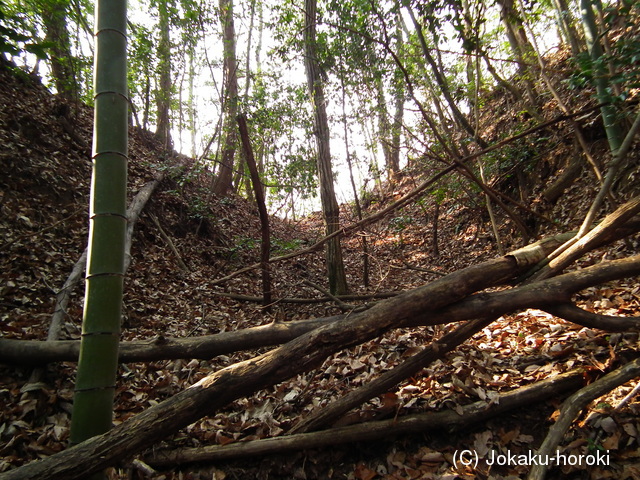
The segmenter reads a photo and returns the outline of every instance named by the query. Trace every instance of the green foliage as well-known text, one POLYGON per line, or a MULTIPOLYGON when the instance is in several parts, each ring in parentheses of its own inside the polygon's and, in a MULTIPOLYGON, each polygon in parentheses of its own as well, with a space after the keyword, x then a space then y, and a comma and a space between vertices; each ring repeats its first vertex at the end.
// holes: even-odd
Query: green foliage
POLYGON ((315 152, 311 147, 313 124, 305 85, 282 85, 273 77, 264 73, 256 79, 253 95, 246 107, 252 113, 249 124, 252 131, 251 138, 259 139, 264 143, 255 146, 256 152, 260 152, 263 166, 262 178, 267 187, 274 186, 269 189, 268 196, 270 204, 281 202, 295 191, 303 200, 315 196, 317 187, 315 152))
POLYGON ((271 246, 272 252, 276 255, 281 255, 289 253, 298 250, 302 248, 305 242, 303 240, 299 239, 283 240, 279 238, 275 237, 271 239, 271 246))
POLYGON ((10 8, 10 5, 5 2, 0 0, 0 53, 7 54, 12 57, 19 57, 27 53, 35 55, 38 59, 44 59, 48 58, 48 50, 53 45, 49 42, 46 42, 40 39, 38 35, 37 30, 29 19, 26 14, 22 13, 10 8))
POLYGON ((399 233, 405 230, 409 226, 413 223, 413 218, 409 215, 400 215, 395 217, 394 217, 389 220, 389 225, 392 231, 399 233))
MULTIPOLYGON (((132 24, 129 30, 128 55, 129 66, 128 73, 128 82, 129 90, 132 101, 138 96, 144 96, 145 83, 149 78, 150 74, 155 70, 156 66, 155 46, 152 33, 149 28, 141 24, 132 24)), ((141 97, 139 104, 144 103, 141 97)))
POLYGON ((241 256, 250 252, 254 252, 256 250, 260 247, 260 240, 251 237, 243 236, 234 236, 233 241, 233 246, 228 249, 228 256, 230 260, 236 260, 241 256))
MULTIPOLYGON (((584 52, 573 59, 575 71, 566 81, 570 88, 579 89, 593 85, 597 77, 606 76, 609 85, 601 101, 614 103, 626 100, 629 96, 631 90, 640 88, 640 36, 626 33, 622 35, 617 41, 612 43, 610 53, 593 60, 588 52, 584 52), (613 85, 618 85, 622 93, 618 96, 614 91, 613 85), (609 66, 616 72, 610 75, 609 66)), ((623 23, 626 30, 632 32, 640 15, 640 4, 630 0, 624 0, 618 8, 609 8, 605 10, 604 21, 604 28, 608 30, 614 27, 614 23, 623 23)))

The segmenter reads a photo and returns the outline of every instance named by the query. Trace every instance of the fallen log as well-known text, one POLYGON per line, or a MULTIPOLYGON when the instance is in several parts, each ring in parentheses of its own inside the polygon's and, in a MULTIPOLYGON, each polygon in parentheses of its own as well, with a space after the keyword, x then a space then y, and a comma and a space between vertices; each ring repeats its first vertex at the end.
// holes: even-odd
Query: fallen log
MULTIPOLYGON (((589 286, 635 274, 638 256, 606 263, 601 270, 591 270, 589 275, 582 275, 583 270, 504 291, 474 295, 445 308, 434 311, 409 310, 406 316, 397 326, 406 327, 442 324, 472 319, 478 316, 478 312, 498 316, 528 308, 537 308, 580 325, 611 331, 637 330, 640 320, 634 317, 616 317, 591 314, 569 304, 571 294, 589 286)), ((337 322, 346 316, 339 315, 293 322, 277 323, 240 330, 192 338, 167 338, 160 336, 147 341, 133 342, 122 342, 120 346, 120 362, 132 362, 192 358, 206 359, 233 352, 283 344, 319 327, 337 322)), ((80 343, 74 340, 47 342, 32 340, 17 340, 0 338, 0 362, 25 365, 77 360, 80 343)))
POLYGON ((410 377, 416 373, 458 346, 486 326, 493 322, 496 317, 487 317, 468 322, 446 334, 442 338, 433 341, 430 345, 397 366, 383 373, 377 378, 350 392, 330 404, 315 410, 307 417, 293 427, 289 433, 305 433, 320 429, 333 423, 349 410, 360 405, 373 397, 386 391, 405 379, 410 377))
MULTIPOLYGON (((504 292, 478 294, 468 299, 464 297, 486 285, 487 280, 501 282, 523 270, 514 256, 507 256, 458 271, 424 286, 379 303, 366 311, 348 316, 304 334, 280 347, 253 358, 216 371, 185 390, 131 418, 109 431, 49 457, 1 474, 0 480, 39 478, 75 480, 104 469, 151 446, 158 441, 234 400, 288 379, 297 374, 316 368, 329 356, 341 350, 374 339, 392 328, 398 327, 421 312, 455 310, 456 302, 474 305, 488 296, 491 300, 486 315, 495 315, 500 306, 497 301, 504 292)), ((564 288, 555 298, 566 299, 569 292, 603 281, 640 274, 640 256, 607 262, 520 288, 522 301, 530 301, 538 293, 564 288)))
POLYGON ((621 270, 633 264, 637 265, 624 273, 632 273, 640 267, 640 255, 634 261, 623 261, 590 269, 584 276, 575 272, 555 279, 501 292, 474 295, 436 312, 430 312, 419 317, 424 324, 436 318, 459 320, 476 316, 481 312, 492 316, 471 321, 446 334, 442 338, 433 341, 431 345, 396 367, 384 373, 374 380, 350 392, 343 397, 316 411, 292 429, 292 433, 313 431, 332 423, 349 410, 384 392, 450 351, 490 323, 500 315, 527 307, 542 309, 573 322, 597 328, 609 327, 608 331, 624 331, 640 329, 640 317, 615 317, 592 314, 567 303, 556 306, 555 302, 563 299, 568 300, 572 294, 589 284, 597 284, 612 276, 617 277, 621 270))
POLYGON ((490 403, 480 401, 461 407, 461 413, 450 410, 404 416, 400 418, 363 423, 344 427, 338 427, 311 433, 300 433, 291 435, 230 444, 171 450, 153 451, 143 456, 144 462, 156 468, 169 467, 179 464, 198 462, 212 462, 331 446, 354 442, 369 441, 401 435, 438 431, 455 432, 508 411, 544 401, 564 394, 581 387, 584 381, 584 370, 578 369, 499 395, 490 403))
POLYGON ((375 305, 369 310, 351 315, 311 331, 271 351, 217 371, 169 399, 150 408, 115 427, 105 434, 94 437, 55 455, 0 474, 1 480, 40 478, 72 480, 82 478, 113 465, 119 461, 149 447, 158 441, 234 400, 319 366, 328 356, 341 350, 377 337, 420 312, 436 310, 461 299, 493 282, 503 282, 529 267, 520 267, 514 256, 506 256, 458 271, 415 290, 409 291, 375 305))
MULTIPOLYGON (((47 337, 47 342, 55 342, 59 339, 64 319, 67 314, 67 308, 73 290, 80 281, 85 270, 88 250, 86 248, 74 265, 70 274, 56 296, 54 311, 52 315, 47 337)), ((139 218, 141 212, 156 188, 164 178, 164 173, 156 174, 154 179, 143 186, 138 192, 127 209, 127 225, 125 243, 125 259, 124 272, 128 271, 131 261, 131 248, 135 226, 139 218)), ((33 371, 28 381, 22 388, 23 392, 35 390, 42 386, 41 382, 44 372, 40 367, 33 371)), ((44 360, 39 362, 23 362, 23 364, 38 365, 50 363, 44 360)), ((78 359, 79 349, 79 343, 74 357, 74 361, 78 359)))
MULTIPOLYGON (((528 308, 537 308, 587 327, 599 328, 610 331, 637 330, 640 320, 632 317, 615 317, 590 314, 570 305, 570 296, 577 291, 603 282, 634 275, 638 268, 639 256, 606 263, 587 269, 504 291, 473 295, 441 309, 433 310, 406 307, 404 317, 395 326, 405 327, 443 324, 474 319, 481 312, 494 317, 528 308)), ((120 362, 150 361, 164 359, 190 358, 209 359, 217 355, 281 344, 294 339, 319 327, 332 324, 347 317, 343 315, 302 321, 272 324, 248 329, 192 338, 173 339, 160 336, 148 341, 134 342, 123 342, 120 346, 120 362)), ((55 361, 76 361, 79 349, 79 341, 65 341, 49 342, 0 339, 0 362, 23 364, 49 363, 55 361)), ((385 304, 399 297, 379 303, 385 304)), ((405 293, 417 293, 419 289, 405 293)))

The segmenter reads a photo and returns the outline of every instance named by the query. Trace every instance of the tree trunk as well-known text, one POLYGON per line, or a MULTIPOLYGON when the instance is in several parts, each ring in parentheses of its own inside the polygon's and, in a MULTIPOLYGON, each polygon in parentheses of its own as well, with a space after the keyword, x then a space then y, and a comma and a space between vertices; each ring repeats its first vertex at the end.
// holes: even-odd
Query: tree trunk
POLYGON ((171 130, 170 117, 172 89, 171 80, 171 52, 170 25, 168 0, 160 0, 158 3, 159 25, 160 38, 157 51, 159 63, 158 68, 158 87, 156 93, 156 105, 157 109, 156 130, 156 134, 165 149, 170 149, 172 145, 170 130, 171 130))
MULTIPOLYGON (((539 259, 540 252, 532 257, 530 248, 501 258, 455 272, 425 286, 377 304, 369 310, 354 314, 303 335, 274 350, 215 372, 169 399, 129 419, 105 434, 93 438, 50 457, 2 474, 0 480, 39 478, 73 480, 83 478, 153 445, 155 442, 240 397, 249 395, 258 390, 281 382, 295 375, 319 367, 327 357, 341 350, 375 338, 392 328, 400 327, 407 318, 440 312, 455 313, 462 305, 473 316, 479 312, 498 316, 506 312, 534 305, 548 305, 569 300, 574 292, 594 285, 640 273, 640 256, 606 262, 520 288, 465 297, 491 283, 503 283, 513 278, 514 273, 523 272, 539 259)), ((544 250, 544 244, 539 244, 537 250, 544 250)))
POLYGON ((233 188, 233 177, 234 161, 237 143, 237 136, 236 119, 238 107, 238 88, 235 31, 234 22, 234 9, 233 0, 220 0, 219 4, 220 12, 220 19, 223 31, 223 46, 224 53, 223 68, 225 81, 225 93, 224 98, 226 115, 224 131, 225 137, 219 171, 213 186, 213 193, 218 196, 223 197, 233 188))
POLYGON ((575 26, 575 21, 566 0, 552 0, 553 5, 556 10, 556 14, 560 30, 571 48, 572 54, 575 57, 582 51, 577 30, 575 26))
POLYGON ((260 178, 250 142, 245 115, 238 115, 237 120, 246 162, 250 173, 259 213, 261 224, 261 234, 262 238, 261 247, 262 278, 263 294, 263 305, 267 313, 271 310, 270 306, 272 302, 271 281, 271 277, 269 260, 270 254, 270 233, 269 218, 265 202, 265 196, 262 183, 260 178))
MULTIPOLYGON (((305 67, 309 92, 313 104, 315 124, 315 132, 317 147, 317 165, 320 188, 320 194, 325 224, 326 235, 330 235, 340 230, 339 215, 339 207, 335 196, 330 147, 330 135, 326 108, 326 104, 321 77, 321 72, 317 56, 316 33, 316 0, 306 0, 304 40, 305 56, 305 67)), ((326 245, 326 260, 328 272, 329 287, 332 294, 345 294, 348 290, 339 236, 334 236, 326 245)))
POLYGON ((506 32, 514 57, 518 63, 518 72, 524 83, 526 96, 531 105, 537 108, 537 95, 534 83, 531 77, 534 73, 530 64, 533 60, 534 50, 526 35, 522 19, 513 0, 496 0, 500 6, 500 16, 506 32))
MULTIPOLYGON (((346 98, 347 98, 344 78, 346 74, 342 68, 340 74, 342 109, 342 115, 343 133, 345 145, 345 152, 349 173, 349 177, 353 195, 356 215, 360 222, 363 218, 363 214, 360 200, 353 172, 353 166, 349 138, 349 131, 346 110, 346 98)), ((364 234, 361 238, 363 267, 363 285, 367 290, 369 286, 369 257, 367 237, 364 234)))
POLYGON ((109 430, 112 423, 112 414, 118 362, 118 349, 121 315, 127 220, 126 211, 126 199, 128 123, 126 44, 126 2, 121 0, 99 0, 96 5, 95 110, 93 149, 93 173, 91 197, 89 242, 86 272, 86 289, 81 342, 71 427, 71 444, 78 443, 109 430))
POLYGON ((481 422, 517 408, 526 407, 569 392, 583 385, 585 372, 581 368, 574 371, 565 373, 498 395, 494 402, 490 405, 484 400, 460 407, 461 413, 451 410, 424 413, 383 420, 338 427, 311 433, 297 434, 238 443, 172 450, 158 451, 145 455, 144 461, 153 467, 169 467, 190 462, 216 462, 262 455, 334 446, 340 444, 385 439, 394 436, 444 431, 453 432, 467 429, 477 422, 481 422))
POLYGON ((69 35, 67 28, 67 15, 66 10, 70 3, 66 0, 55 0, 42 7, 40 14, 46 31, 46 41, 51 42, 51 72, 55 82, 57 92, 62 96, 69 99, 77 99, 79 91, 74 70, 74 59, 71 54, 71 47, 69 35))
POLYGON ((608 74, 606 66, 602 60, 603 54, 603 50, 599 40, 599 35, 592 3, 592 0, 581 0, 581 7, 583 24, 588 51, 592 62, 594 81, 596 87, 598 100, 602 105, 601 107, 602 117, 611 153, 615 155, 621 146, 625 137, 622 125, 618 118, 618 112, 616 106, 611 103, 609 89, 612 85, 607 81, 608 74))
POLYGON ((485 148, 489 145, 479 134, 469 122, 459 109, 456 104, 452 96, 446 79, 439 68, 435 60, 429 51, 426 41, 423 34, 422 27, 418 22, 411 8, 407 6, 407 10, 410 15, 420 42, 423 55, 431 67, 436 82, 452 113, 456 121, 465 131, 471 135, 481 148, 485 148))

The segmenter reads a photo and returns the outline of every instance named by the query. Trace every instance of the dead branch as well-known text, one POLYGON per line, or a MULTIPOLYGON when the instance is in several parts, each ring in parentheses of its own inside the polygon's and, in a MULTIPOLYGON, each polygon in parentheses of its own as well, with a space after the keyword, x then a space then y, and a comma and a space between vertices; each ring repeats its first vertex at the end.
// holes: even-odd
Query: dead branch
POLYGON ((308 417, 293 427, 289 433, 307 433, 321 428, 334 422, 347 411, 388 390, 405 379, 413 375, 458 346, 493 321, 496 317, 490 317, 471 321, 444 335, 441 339, 434 341, 430 345, 401 364, 381 375, 376 379, 349 393, 335 402, 316 410, 308 417))
POLYGON ((583 236, 588 231, 603 203, 605 198, 609 193, 618 173, 619 168, 634 143, 635 137, 640 129, 640 111, 636 116, 633 124, 627 133, 620 148, 616 151, 612 152, 613 157, 609 165, 607 173, 599 191, 590 208, 579 230, 579 236, 583 236))
POLYGON ((263 304, 265 312, 270 312, 272 303, 271 268, 269 263, 270 245, 270 232, 269 217, 265 202, 265 196, 262 183, 260 179, 249 136, 245 115, 241 114, 236 117, 246 163, 249 169, 252 183, 258 208, 261 225, 261 263, 263 290, 263 304))
POLYGON ((558 304, 560 305, 549 306, 545 307, 545 311, 565 320, 590 328, 594 328, 604 330, 610 332, 623 332, 637 330, 640 328, 640 316, 633 317, 613 316, 593 313, 582 309, 572 304, 558 304))
MULTIPOLYGON (((552 312, 555 306, 569 303, 572 294, 585 288, 608 281, 640 274, 640 255, 607 262, 528 285, 497 292, 475 294, 459 300, 447 299, 446 288, 473 288, 459 279, 457 274, 468 271, 475 272, 474 268, 485 268, 486 276, 482 279, 470 279, 478 290, 503 283, 530 265, 524 259, 526 255, 520 256, 520 266, 516 267, 516 258, 510 255, 456 272, 424 286, 378 303, 367 311, 356 314, 295 322, 279 323, 243 330, 195 338, 172 339, 161 337, 148 341, 138 342, 123 342, 120 346, 120 362, 183 358, 197 358, 208 359, 220 354, 284 343, 322 326, 330 326, 349 318, 358 318, 380 308, 396 305, 397 310, 389 314, 396 327, 435 325, 474 319, 480 312, 495 317, 528 308, 536 308, 552 312), (439 301, 450 303, 441 308, 422 308, 432 288, 438 288, 439 301)), ((34 363, 68 360, 75 361, 79 350, 79 341, 44 342, 0 339, 0 361, 7 363, 34 363)), ((529 261, 535 261, 537 257, 529 257, 529 261)))
MULTIPOLYGON (((362 301, 376 299, 384 299, 396 296, 402 292, 399 291, 395 292, 382 292, 358 295, 358 294, 328 296, 315 298, 305 298, 285 297, 273 300, 274 303, 309 304, 333 302, 335 297, 341 301, 362 301)), ((262 301, 262 297, 249 295, 239 294, 229 292, 211 291, 212 295, 227 297, 237 301, 259 303, 262 301)), ((443 276, 447 274, 440 274, 443 276)))
POLYGON ((52 456, 0 475, 0 480, 15 480, 24 478, 79 479, 105 468, 148 447, 163 438, 236 399, 281 382, 297 374, 316 368, 329 356, 341 350, 375 338, 389 330, 404 325, 420 313, 424 316, 429 312, 464 312, 468 315, 481 311, 488 315, 496 315, 507 306, 519 308, 528 304, 567 302, 571 293, 597 283, 640 273, 640 256, 607 262, 506 292, 485 293, 466 298, 469 294, 487 286, 488 281, 495 284, 501 284, 531 265, 526 262, 524 268, 510 255, 457 271, 420 288, 403 293, 393 298, 378 303, 368 310, 350 315, 306 333, 280 347, 263 354, 212 373, 187 389, 133 417, 104 434, 97 436, 52 456), (512 291, 517 291, 517 301, 512 301, 507 295, 512 291), (472 310, 460 310, 461 303, 472 310))
POLYGON ((580 238, 575 237, 559 248, 558 254, 553 253, 549 262, 539 271, 532 277, 532 281, 548 278, 561 271, 586 252, 594 248, 594 244, 599 243, 619 227, 624 225, 640 212, 640 196, 637 196, 619 207, 612 213, 606 216, 604 220, 597 226, 580 238))
POLYGON ((437 412, 404 416, 397 419, 369 422, 310 433, 300 433, 293 435, 243 442, 222 446, 218 445, 167 451, 157 451, 144 456, 144 461, 157 468, 168 467, 183 463, 198 462, 211 462, 330 446, 353 442, 368 441, 400 435, 437 431, 453 432, 466 428, 474 423, 479 422, 511 410, 546 400, 551 397, 561 395, 583 385, 584 371, 578 370, 562 374, 500 395, 490 404, 485 401, 479 401, 462 407, 462 413, 446 410, 437 412))
MULTIPOLYGON (((199 358, 208 359, 214 356, 240 350, 276 345, 289 341, 320 326, 330 323, 343 317, 330 317, 296 322, 279 323, 239 331, 225 332, 215 335, 192 338, 173 339, 160 336, 152 340, 140 342, 121 342, 120 347, 120 362, 181 358, 199 358)), ((0 362, 22 364, 27 363, 36 364, 57 361, 76 361, 79 353, 79 341, 37 342, 0 338, 0 362)), ((536 264, 557 247, 566 241, 568 235, 560 235, 545 239, 511 253, 506 257, 484 263, 489 278, 495 283, 485 283, 481 289, 507 281, 514 276, 516 271, 525 271, 536 264), (496 272, 496 278, 491 277, 492 272, 496 272)), ((420 320, 414 320, 410 325, 418 325, 420 320)))
MULTIPOLYGON (((54 310, 48 332, 47 341, 52 342, 59 339, 64 317, 67 313, 67 307, 71 297, 71 292, 80 281, 86 266, 87 250, 86 248, 74 265, 70 274, 61 289, 57 294, 54 310)), ((164 177, 162 173, 156 176, 153 181, 149 182, 142 187, 133 199, 126 212, 128 221, 125 240, 125 259, 124 272, 128 271, 131 261, 130 253, 134 229, 140 214, 154 190, 164 177)), ((22 387, 21 391, 30 391, 40 386, 44 371, 40 369, 35 369, 26 384, 22 387)))
MULTIPOLYGON (((538 451, 539 458, 544 458, 550 456, 562 440, 566 432, 579 414, 589 403, 630 380, 640 375, 640 359, 636 359, 599 379, 570 396, 562 405, 558 419, 549 432, 538 451)), ((547 470, 547 465, 537 464, 532 467, 527 480, 543 480, 547 470)))
POLYGON ((303 283, 317 290, 324 295, 334 301, 339 308, 343 311, 347 311, 355 309, 357 307, 354 305, 349 305, 345 303, 338 297, 332 294, 320 286, 306 279, 303 282, 303 283))
POLYGON ((103 435, 99 435, 59 453, 0 475, 1 480, 14 480, 26 478, 40 478, 73 480, 84 478, 148 447, 163 438, 236 399, 319 366, 327 357, 343 349, 372 339, 395 327, 418 312, 436 310, 461 299, 486 285, 488 279, 493 282, 503 282, 521 270, 513 257, 507 256, 460 270, 422 287, 377 304, 367 311, 351 315, 307 333, 274 350, 215 372, 169 399, 154 406, 122 423, 103 435))
POLYGON ((158 230, 159 234, 173 253, 180 268, 184 272, 190 272, 190 270, 183 261, 181 256, 170 237, 169 237, 161 226, 158 219, 155 215, 150 213, 149 215, 154 224, 158 230))

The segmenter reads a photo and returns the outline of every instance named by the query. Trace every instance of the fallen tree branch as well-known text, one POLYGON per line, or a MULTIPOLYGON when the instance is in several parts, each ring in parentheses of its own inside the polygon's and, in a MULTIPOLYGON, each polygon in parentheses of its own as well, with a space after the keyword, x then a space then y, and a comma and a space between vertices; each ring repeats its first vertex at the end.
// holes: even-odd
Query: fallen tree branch
MULTIPOLYGON (((570 396, 562 405, 558 419, 549 432, 538 451, 538 458, 550 457, 578 415, 589 403, 630 380, 640 376, 640 359, 635 359, 622 367, 608 374, 570 396)), ((548 465, 540 463, 533 466, 526 480, 544 480, 548 465)))
POLYGON ((178 265, 183 272, 190 272, 190 270, 184 262, 181 256, 170 237, 165 232, 156 216, 152 214, 149 214, 150 217, 157 229, 160 235, 174 255, 178 264, 178 265))
MULTIPOLYGON (((335 295, 316 298, 307 298, 285 297, 273 300, 273 303, 308 304, 325 303, 334 301, 335 297, 341 301, 362 301, 376 299, 384 299, 393 297, 398 295, 401 291, 396 292, 382 292, 367 294, 335 295)), ((237 301, 258 303, 262 302, 262 297, 258 296, 239 294, 229 292, 211 291, 211 295, 226 297, 237 301)), ((447 274, 440 274, 443 276, 447 274)))
POLYGON ((514 409, 519 408, 557 396, 583 386, 584 370, 578 369, 500 395, 490 404, 484 401, 480 401, 461 407, 462 414, 450 410, 405 416, 395 419, 363 423, 344 427, 339 427, 312 433, 300 433, 293 435, 229 444, 151 452, 143 457, 145 462, 157 468, 168 467, 183 463, 200 462, 212 462, 330 446, 354 442, 369 441, 407 434, 413 434, 434 431, 454 432, 468 427, 473 424, 514 409))
MULTIPOLYGON (((169 339, 161 336, 147 342, 120 342, 120 362, 178 358, 209 358, 239 350, 280 344, 293 339, 317 327, 331 322, 342 317, 328 317, 331 319, 320 319, 276 324, 192 339, 169 339)), ((79 350, 79 341, 62 341, 46 345, 42 342, 26 341, 0 338, 0 361, 7 363, 48 363, 54 361, 77 361, 79 350)), ((497 285, 517 275, 516 271, 525 271, 537 263, 566 240, 565 235, 547 238, 511 253, 507 256, 481 264, 480 268, 484 265, 488 274, 486 282, 479 289, 497 285)))
MULTIPOLYGON (((458 271, 422 287, 378 303, 368 310, 350 315, 306 333, 280 347, 263 354, 212 373, 187 389, 131 418, 104 434, 94 437, 64 451, 0 475, 0 480, 14 480, 26 478, 40 478, 73 480, 83 478, 151 446, 156 442, 232 401, 317 367, 329 356, 339 351, 375 338, 389 330, 404 325, 421 312, 456 312, 463 303, 472 308, 487 301, 484 310, 474 309, 475 315, 479 310, 491 317, 505 307, 503 295, 508 292, 484 293, 465 298, 471 293, 485 287, 488 281, 499 285, 530 266, 519 266, 515 256, 506 256, 458 271)), ((569 293, 593 284, 640 273, 640 255, 627 259, 615 260, 516 289, 519 302, 535 302, 537 294, 550 295, 552 299, 543 298, 543 302, 553 303, 571 298, 569 293)), ((507 306, 519 305, 517 301, 507 306)))
POLYGON ((500 284, 523 270, 511 255, 460 270, 420 288, 403 293, 391 299, 380 302, 367 311, 353 314, 307 333, 271 351, 212 373, 187 389, 131 418, 104 434, 96 436, 49 457, 1 474, 1 480, 15 480, 27 478, 46 478, 50 480, 73 480, 85 478, 147 448, 167 436, 236 399, 288 379, 295 375, 316 368, 329 356, 341 350, 377 337, 419 312, 436 310, 461 299, 486 285, 488 280, 500 284))
MULTIPOLYGON (((435 325, 474 319, 480 312, 495 317, 528 308, 536 308, 557 313, 562 319, 562 310, 553 310, 558 304, 563 305, 569 303, 572 294, 585 288, 608 281, 640 274, 640 255, 607 262, 528 285, 497 292, 476 294, 436 309, 420 307, 431 285, 436 282, 455 287, 457 275, 451 274, 423 287, 403 293, 395 297, 378 303, 368 310, 357 315, 364 315, 382 305, 398 305, 399 310, 392 313, 392 318, 397 320, 396 327, 435 325), (405 304, 402 299, 408 297, 420 302, 413 305, 405 304)), ((120 362, 128 362, 183 358, 194 358, 209 359, 217 355, 230 353, 235 351, 282 344, 322 326, 333 325, 347 316, 336 316, 302 321, 278 323, 242 330, 201 337, 174 339, 161 337, 141 342, 121 342, 120 347, 120 362)), ((20 364, 76 360, 79 349, 79 341, 46 342, 0 339, 0 362, 20 364)), ((486 268, 483 288, 490 287, 489 280, 504 283, 508 270, 513 275, 529 266, 522 258, 520 267, 515 266, 515 258, 508 256, 476 266, 486 268)), ((634 323, 624 324, 620 321, 620 326, 632 328, 636 328, 634 323)), ((567 320, 577 317, 572 309, 567 320)), ((614 331, 621 330, 614 324, 614 331)))
POLYGON ((486 326, 494 321, 495 317, 489 317, 471 321, 444 335, 441 339, 434 341, 427 347, 420 352, 414 355, 399 365, 387 371, 374 380, 350 392, 341 398, 328 405, 316 410, 305 419, 297 424, 291 429, 289 433, 307 433, 321 428, 334 422, 347 411, 388 390, 405 379, 413 375, 458 346, 486 326))
MULTIPOLYGON (((71 292, 80 281, 85 270, 87 254, 86 248, 74 265, 69 276, 56 296, 56 301, 48 332, 47 341, 51 342, 59 340, 64 317, 67 313, 67 307, 71 297, 71 292)), ((125 240, 125 259, 124 272, 128 271, 131 261, 131 256, 130 252, 132 243, 134 229, 141 212, 157 186, 164 179, 164 174, 160 173, 154 179, 143 186, 133 199, 126 212, 128 221, 125 240)), ((44 373, 43 369, 35 369, 26 384, 20 390, 24 392, 40 388, 44 373)))
POLYGON ((540 280, 554 275, 561 271, 586 252, 593 249, 595 244, 599 244, 614 231, 625 224, 640 212, 640 196, 637 196, 619 207, 613 212, 605 217, 601 223, 587 233, 580 237, 574 237, 552 254, 550 260, 536 273, 531 277, 531 281, 540 280))
POLYGON ((622 332, 636 330, 640 329, 640 316, 631 317, 613 316, 593 313, 582 309, 572 304, 561 304, 558 305, 544 307, 546 312, 563 319, 589 328, 595 328, 611 332, 622 332))
POLYGON ((347 311, 355 309, 357 307, 354 305, 349 305, 345 303, 338 297, 332 294, 320 286, 310 281, 305 279, 303 283, 317 290, 321 293, 329 298, 343 311, 347 311))

